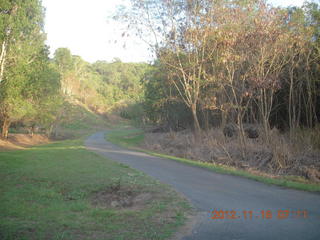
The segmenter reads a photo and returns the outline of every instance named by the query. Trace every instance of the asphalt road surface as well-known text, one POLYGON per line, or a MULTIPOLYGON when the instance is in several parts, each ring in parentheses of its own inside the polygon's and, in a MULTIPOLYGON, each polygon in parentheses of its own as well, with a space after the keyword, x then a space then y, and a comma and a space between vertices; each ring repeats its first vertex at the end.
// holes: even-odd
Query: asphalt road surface
POLYGON ((278 240, 320 240, 320 194, 294 190, 268 185, 240 177, 220 174, 204 169, 188 165, 171 160, 156 157, 143 153, 121 148, 105 140, 103 135, 107 132, 99 132, 89 137, 86 141, 86 147, 90 150, 116 161, 125 164, 142 171, 164 183, 171 185, 178 191, 185 195, 199 212, 199 216, 190 235, 182 237, 183 240, 260 240, 267 239, 278 240))

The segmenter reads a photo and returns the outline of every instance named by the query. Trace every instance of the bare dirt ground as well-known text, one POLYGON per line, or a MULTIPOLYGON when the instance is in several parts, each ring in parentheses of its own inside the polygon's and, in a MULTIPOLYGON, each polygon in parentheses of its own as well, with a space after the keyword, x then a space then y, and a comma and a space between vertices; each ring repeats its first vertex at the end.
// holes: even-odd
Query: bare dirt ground
POLYGON ((255 139, 247 139, 245 157, 243 157, 241 147, 237 138, 233 138, 225 137, 223 133, 220 129, 212 129, 202 135, 201 139, 196 139, 190 130, 186 130, 178 132, 148 133, 145 136, 145 142, 143 147, 157 152, 198 161, 206 162, 225 165, 235 167, 239 169, 245 169, 250 172, 271 177, 282 176, 297 176, 312 182, 320 183, 320 152, 312 149, 308 143, 296 145, 289 144, 285 137, 273 131, 272 142, 268 147, 260 137, 255 139))
POLYGON ((112 208, 120 210, 126 209, 133 210, 137 210, 145 208, 146 206, 152 199, 157 198, 150 193, 146 192, 147 193, 142 193, 136 190, 137 189, 133 189, 126 187, 122 187, 118 186, 113 186, 109 188, 102 191, 96 192, 92 197, 91 201, 94 206, 98 206, 104 208, 104 207, 108 208, 112 208))
POLYGON ((13 150, 23 149, 36 145, 48 143, 50 142, 48 138, 46 136, 38 134, 35 134, 32 136, 28 134, 9 134, 9 136, 7 140, 0 139, 0 151, 13 150))

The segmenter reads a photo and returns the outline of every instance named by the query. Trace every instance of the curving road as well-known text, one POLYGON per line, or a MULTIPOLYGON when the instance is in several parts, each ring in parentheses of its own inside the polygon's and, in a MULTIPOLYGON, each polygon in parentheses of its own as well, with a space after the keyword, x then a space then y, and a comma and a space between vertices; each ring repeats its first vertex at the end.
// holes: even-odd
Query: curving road
POLYGON ((268 185, 240 177, 220 174, 204 169, 183 164, 175 161, 152 156, 143 153, 121 148, 109 142, 105 141, 104 136, 105 132, 99 132, 89 137, 85 143, 88 149, 111 159, 125 164, 142 171, 164 183, 171 185, 178 191, 184 194, 193 204, 200 213, 191 235, 182 237, 183 240, 259 240, 269 239, 294 240, 320 240, 320 194, 310 193, 268 185), (217 210, 224 214, 224 219, 211 219, 213 210, 217 210), (234 212, 237 218, 232 220, 234 212), (225 211, 229 211, 228 216, 225 211))

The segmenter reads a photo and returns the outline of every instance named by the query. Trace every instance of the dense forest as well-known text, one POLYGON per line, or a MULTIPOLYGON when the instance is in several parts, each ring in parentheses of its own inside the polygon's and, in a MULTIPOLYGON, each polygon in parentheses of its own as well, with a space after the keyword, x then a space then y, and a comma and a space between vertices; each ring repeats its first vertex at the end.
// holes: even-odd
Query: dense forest
POLYGON ((266 139, 272 127, 293 131, 300 127, 315 127, 319 119, 319 51, 320 43, 319 34, 320 8, 316 3, 307 3, 301 8, 294 7, 286 9, 269 7, 262 1, 152 1, 145 2, 133 1, 133 6, 126 15, 126 20, 136 24, 138 33, 147 26, 152 27, 156 40, 152 42, 157 56, 153 72, 148 74, 148 81, 145 85, 146 91, 146 108, 149 118, 156 122, 167 121, 174 128, 181 124, 185 126, 192 125, 195 131, 230 122, 238 124, 241 131, 243 122, 263 124, 266 139))

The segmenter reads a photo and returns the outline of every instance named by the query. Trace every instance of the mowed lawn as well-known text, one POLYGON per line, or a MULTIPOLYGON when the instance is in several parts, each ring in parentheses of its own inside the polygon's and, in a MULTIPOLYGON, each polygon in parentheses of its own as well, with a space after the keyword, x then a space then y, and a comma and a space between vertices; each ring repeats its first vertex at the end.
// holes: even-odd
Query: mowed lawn
POLYGON ((116 163, 86 150, 82 140, 70 140, 18 151, 0 152, 0 240, 23 239, 107 239, 113 240, 120 239, 167 239, 184 222, 186 214, 191 210, 187 201, 166 185, 161 184, 140 172, 121 164, 116 163), (129 207, 113 204, 108 204, 108 199, 112 194, 128 196, 149 196, 144 199, 137 200, 137 207, 133 204, 129 207))

